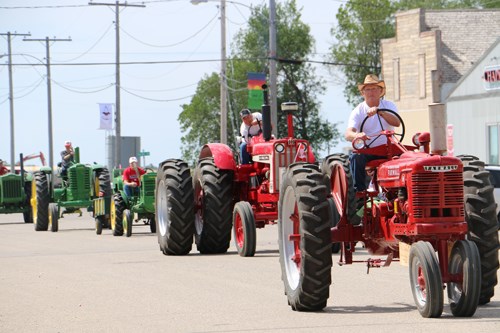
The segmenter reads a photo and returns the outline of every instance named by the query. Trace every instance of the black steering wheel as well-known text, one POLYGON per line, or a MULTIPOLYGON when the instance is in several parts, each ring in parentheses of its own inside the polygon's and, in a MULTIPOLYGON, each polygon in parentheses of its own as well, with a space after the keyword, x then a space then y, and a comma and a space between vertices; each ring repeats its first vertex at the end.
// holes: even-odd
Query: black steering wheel
POLYGON ((146 167, 145 170, 146 172, 153 173, 155 172, 155 170, 149 167, 146 167))
MULTIPOLYGON (((381 108, 377 110, 377 116, 380 117, 378 114, 379 111, 388 112, 392 114, 397 117, 400 121, 401 127, 401 133, 396 133, 396 131, 393 135, 398 141, 400 143, 402 142, 405 134, 405 126, 403 120, 399 115, 399 114, 389 109, 388 109, 381 108)), ((363 132, 363 128, 366 121, 369 117, 367 115, 360 126, 360 132, 363 132)), ((371 140, 373 141, 365 147, 370 147, 370 146, 376 139, 382 135, 383 134, 379 134, 378 136, 371 140)), ((385 130, 382 125, 382 124, 379 118, 380 125, 383 131, 384 130, 385 130)))

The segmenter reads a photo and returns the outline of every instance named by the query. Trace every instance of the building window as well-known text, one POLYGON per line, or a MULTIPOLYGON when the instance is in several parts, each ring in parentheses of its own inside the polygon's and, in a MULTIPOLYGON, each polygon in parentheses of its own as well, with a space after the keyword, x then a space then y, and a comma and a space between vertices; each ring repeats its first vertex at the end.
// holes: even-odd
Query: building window
POLYGON ((394 92, 394 100, 399 102, 400 98, 400 60, 401 59, 397 58, 393 60, 393 72, 394 92))
POLYGON ((426 97, 426 69, 425 58, 425 54, 419 54, 418 57, 418 74, 419 94, 419 98, 423 99, 424 98, 426 97))
POLYGON ((488 163, 491 164, 496 164, 496 165, 500 164, 500 157, 499 159, 500 151, 500 124, 496 124, 492 125, 487 125, 488 145, 487 147, 488 151, 488 163))

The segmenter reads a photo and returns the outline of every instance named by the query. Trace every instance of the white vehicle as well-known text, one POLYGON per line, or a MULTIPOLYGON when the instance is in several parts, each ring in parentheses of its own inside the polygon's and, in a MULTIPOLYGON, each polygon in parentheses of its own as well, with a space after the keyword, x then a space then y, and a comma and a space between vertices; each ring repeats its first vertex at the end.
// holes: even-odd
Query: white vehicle
POLYGON ((500 227, 500 165, 486 165, 484 168, 490 172, 490 179, 491 183, 494 187, 494 195, 495 201, 497 204, 497 217, 499 224, 499 229, 500 227))

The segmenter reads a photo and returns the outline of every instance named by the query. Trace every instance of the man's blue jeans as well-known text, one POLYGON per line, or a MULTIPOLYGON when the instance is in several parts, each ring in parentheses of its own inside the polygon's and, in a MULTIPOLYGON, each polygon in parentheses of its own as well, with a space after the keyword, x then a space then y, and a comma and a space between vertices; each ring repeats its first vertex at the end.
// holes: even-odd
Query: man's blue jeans
POLYGON ((251 163, 251 158, 246 148, 247 148, 247 144, 246 142, 242 142, 240 146, 240 150, 241 164, 247 164, 251 163))
POLYGON ((351 153, 350 158, 349 156, 350 162, 350 168, 351 172, 354 182, 354 187, 356 191, 363 191, 367 189, 366 180, 366 173, 365 169, 366 165, 369 161, 386 158, 385 156, 370 155, 362 154, 351 153))
POLYGON ((126 196, 130 198, 130 197, 139 195, 140 189, 140 187, 133 187, 126 185, 124 185, 124 191, 126 196))

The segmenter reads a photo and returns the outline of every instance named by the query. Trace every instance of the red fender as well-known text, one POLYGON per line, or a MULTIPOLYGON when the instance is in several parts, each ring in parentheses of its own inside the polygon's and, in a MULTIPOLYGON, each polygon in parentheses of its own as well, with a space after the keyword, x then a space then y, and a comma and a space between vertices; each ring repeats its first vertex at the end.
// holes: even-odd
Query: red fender
POLYGON ((220 169, 227 170, 231 170, 236 171, 236 163, 234 159, 233 152, 227 145, 219 143, 211 143, 209 144, 205 144, 202 148, 200 152, 199 159, 201 159, 209 157, 213 157, 215 165, 220 169))

